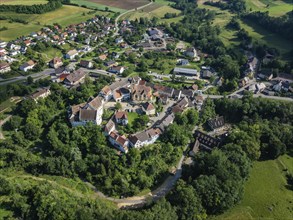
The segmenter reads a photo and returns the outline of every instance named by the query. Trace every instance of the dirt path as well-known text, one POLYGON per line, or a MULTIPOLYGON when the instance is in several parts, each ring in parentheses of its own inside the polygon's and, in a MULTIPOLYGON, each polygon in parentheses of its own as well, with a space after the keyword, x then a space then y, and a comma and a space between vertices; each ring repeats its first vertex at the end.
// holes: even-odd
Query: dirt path
POLYGON ((127 11, 122 13, 118 16, 116 17, 115 22, 115 26, 116 32, 115 30, 114 36, 118 35, 119 30, 119 26, 118 22, 121 17, 128 13, 132 12, 136 10, 140 10, 154 3, 152 1, 148 3, 148 4, 141 6, 137 8, 131 9, 127 11))
POLYGON ((12 115, 8 115, 4 120, 0 120, 0 139, 4 140, 5 138, 2 132, 2 129, 1 129, 4 124, 10 119, 12 115))

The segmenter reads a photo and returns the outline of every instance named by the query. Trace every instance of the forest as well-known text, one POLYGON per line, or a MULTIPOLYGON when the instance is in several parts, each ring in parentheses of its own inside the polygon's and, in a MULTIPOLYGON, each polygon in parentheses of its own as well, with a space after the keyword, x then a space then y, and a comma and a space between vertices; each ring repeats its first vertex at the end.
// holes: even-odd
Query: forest
POLYGON ((8 11, 12 12, 28 14, 42 14, 48 12, 53 11, 61 7, 62 5, 62 1, 60 0, 49 0, 47 4, 43 4, 27 5, 7 5, 1 4, 0 7, 0 12, 8 12, 8 11))

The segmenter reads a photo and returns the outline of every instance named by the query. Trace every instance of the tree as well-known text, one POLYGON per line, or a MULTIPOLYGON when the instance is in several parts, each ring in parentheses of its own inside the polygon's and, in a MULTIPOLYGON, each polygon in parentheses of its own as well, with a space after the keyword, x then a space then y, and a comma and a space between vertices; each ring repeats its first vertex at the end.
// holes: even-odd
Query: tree
POLYGON ((115 107, 116 110, 121 110, 122 108, 122 106, 120 102, 116 102, 115 107))
POLYGON ((41 129, 41 128, 37 126, 32 123, 26 123, 26 125, 24 127, 23 131, 25 135, 26 138, 32 141, 33 141, 38 139, 40 135, 42 130, 41 129))
POLYGON ((5 124, 5 128, 9 129, 7 130, 12 130, 19 129, 22 122, 22 118, 18 116, 14 115, 16 116, 12 116, 9 121, 5 124))
POLYGON ((168 127, 163 135, 163 140, 167 141, 165 142, 169 142, 172 144, 176 146, 184 146, 188 144, 189 139, 187 135, 187 133, 183 132, 183 128, 175 123, 168 127))
POLYGON ((27 84, 29 85, 33 84, 34 81, 32 77, 30 76, 28 76, 27 79, 27 84))
POLYGON ((177 183, 175 189, 171 191, 169 198, 172 205, 175 206, 178 217, 183 220, 184 219, 205 219, 207 216, 205 212, 205 209, 202 207, 200 199, 195 190, 191 185, 187 185, 184 181, 180 179, 177 183))

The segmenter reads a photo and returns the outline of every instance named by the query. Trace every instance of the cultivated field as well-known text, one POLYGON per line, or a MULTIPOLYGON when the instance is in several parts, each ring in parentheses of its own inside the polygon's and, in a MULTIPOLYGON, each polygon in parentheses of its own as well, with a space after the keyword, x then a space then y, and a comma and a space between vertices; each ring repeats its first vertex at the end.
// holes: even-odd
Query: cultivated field
POLYGON ((0 3, 0 4, 13 5, 28 5, 41 4, 45 4, 49 1, 43 0, 1 0, 0 3))
POLYGON ((88 0, 88 1, 103 5, 104 5, 117 8, 125 9, 127 10, 139 7, 144 5, 150 2, 147 0, 113 0, 88 0))
POLYGON ((125 9, 113 7, 112 6, 100 4, 92 1, 84 0, 71 0, 71 4, 72 3, 76 4, 80 6, 85 6, 89 8, 97 9, 101 10, 105 10, 106 6, 109 10, 116 12, 121 12, 119 13, 126 11, 125 9))
POLYGON ((232 220, 236 219, 239 220, 262 219, 292 219, 293 213, 292 200, 293 202, 293 192, 288 189, 285 176, 287 172, 293 173, 293 158, 288 155, 284 155, 276 160, 256 162, 253 167, 249 179, 245 184, 244 197, 241 203, 222 215, 212 218, 214 220, 232 220))
MULTIPOLYGON (((54 23, 58 23, 64 27, 73 24, 79 23, 88 19, 94 17, 94 14, 86 14, 91 10, 79 7, 65 5, 61 8, 54 11, 43 14, 17 14, 13 12, 2 12, 1 15, 6 17, 16 17, 25 20, 29 22, 28 24, 24 24, 13 22, 11 23, 7 20, 0 20, 0 27, 6 27, 9 29, 0 32, 0 39, 5 40, 11 40, 17 38, 17 37, 26 35, 31 33, 31 32, 40 30, 44 25, 51 25, 54 23)), ((109 15, 109 12, 103 12, 99 11, 95 14, 105 15, 109 15)))

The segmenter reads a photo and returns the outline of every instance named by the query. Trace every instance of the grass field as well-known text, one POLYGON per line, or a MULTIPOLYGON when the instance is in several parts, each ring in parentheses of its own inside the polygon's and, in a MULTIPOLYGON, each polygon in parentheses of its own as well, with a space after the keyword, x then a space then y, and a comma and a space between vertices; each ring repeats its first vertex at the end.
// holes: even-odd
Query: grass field
POLYGON ((0 3, 0 4, 9 5, 28 5, 41 4, 45 4, 49 1, 45 0, 1 0, 0 3))
POLYGON ((134 12, 128 13, 120 18, 122 19, 126 19, 133 20, 138 19, 141 17, 152 19, 154 17, 156 17, 160 19, 160 22, 165 22, 169 23, 174 22, 178 22, 181 18, 182 20, 183 16, 179 16, 175 18, 168 19, 164 19, 164 15, 168 12, 170 13, 174 13, 178 14, 181 12, 180 11, 171 7, 167 5, 161 5, 158 3, 153 3, 153 4, 141 10, 136 11, 134 12))
MULTIPOLYGON (((285 39, 277 34, 271 32, 252 22, 248 21, 241 21, 241 27, 245 29, 254 40, 266 45, 277 48, 281 52, 282 59, 286 60, 291 59, 287 57, 289 53, 293 48, 291 41, 285 39)), ((199 7, 208 9, 216 11, 216 17, 213 23, 215 25, 219 25, 222 31, 221 32, 220 37, 223 42, 226 46, 235 46, 240 45, 236 35, 236 31, 230 30, 225 27, 232 17, 232 15, 229 11, 220 9, 216 7, 200 4, 199 3, 199 7)))
POLYGON ((268 11, 270 16, 280 16, 292 10, 293 10, 293 1, 288 1, 276 0, 278 1, 272 0, 246 0, 246 5, 248 10, 257 11, 268 11))
MULTIPOLYGON (((62 6, 61 8, 54 11, 43 14, 19 14, 12 12, 2 12, 1 14, 2 16, 15 17, 25 20, 29 22, 28 24, 23 24, 14 22, 10 23, 9 21, 5 20, 0 20, 0 27, 6 26, 9 30, 1 31, 0 34, 0 38, 3 40, 11 40, 24 35, 30 34, 31 32, 40 30, 44 25, 52 25, 53 23, 57 23, 63 26, 63 27, 67 26, 71 24, 76 24, 86 20, 90 18, 94 17, 94 14, 87 14, 83 15, 83 13, 87 13, 91 10, 74 6, 62 6)), ((109 12, 100 12, 100 11, 95 14, 105 15, 109 15, 109 12)))
POLYGON ((293 158, 287 155, 284 155, 276 160, 256 162, 252 168, 249 180, 245 184, 244 198, 241 203, 226 213, 222 215, 210 218, 216 220, 224 219, 227 220, 232 220, 236 219, 238 220, 261 219, 278 219, 287 220, 292 219, 293 213, 293 192, 286 188, 286 179, 285 177, 286 173, 283 169, 288 169, 289 172, 293 173, 293 158))
POLYGON ((139 116, 136 112, 129 112, 128 115, 128 122, 131 127, 132 125, 132 124, 136 118, 140 117, 139 116))

